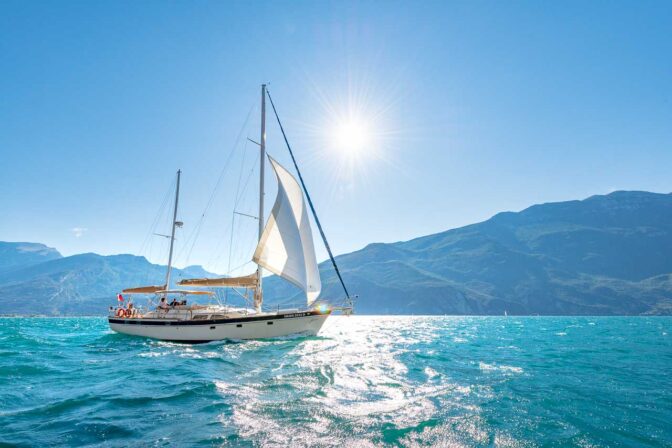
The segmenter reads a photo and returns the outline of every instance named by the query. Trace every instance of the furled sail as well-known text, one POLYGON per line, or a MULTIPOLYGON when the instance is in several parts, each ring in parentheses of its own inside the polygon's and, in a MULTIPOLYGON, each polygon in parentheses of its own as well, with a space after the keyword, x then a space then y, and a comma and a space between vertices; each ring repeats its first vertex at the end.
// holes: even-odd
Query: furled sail
POLYGON ((304 201, 302 189, 294 177, 283 167, 273 159, 269 157, 278 181, 278 193, 270 216, 267 222, 253 257, 257 264, 303 289, 306 293, 308 305, 312 304, 320 294, 321 284, 307 208, 304 201))
POLYGON ((126 289, 122 290, 122 293, 131 294, 154 294, 166 289, 166 285, 161 285, 159 286, 146 286, 126 289))
POLYGON ((257 285, 257 278, 256 273, 250 275, 239 277, 208 278, 194 279, 185 279, 180 281, 177 285, 184 286, 207 287, 230 287, 251 288, 255 288, 257 285))
POLYGON ((169 290, 159 291, 156 293, 161 294, 172 294, 193 295, 214 295, 214 292, 208 291, 203 291, 183 290, 176 289, 174 290, 169 290))

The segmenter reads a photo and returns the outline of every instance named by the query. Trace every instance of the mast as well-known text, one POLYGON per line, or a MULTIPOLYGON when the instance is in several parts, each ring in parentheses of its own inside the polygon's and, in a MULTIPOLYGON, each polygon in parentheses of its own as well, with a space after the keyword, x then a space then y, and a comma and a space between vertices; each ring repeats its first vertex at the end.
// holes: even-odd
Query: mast
POLYGON ((174 245, 176 227, 182 224, 177 222, 177 214, 179 197, 180 181, 181 170, 177 170, 177 181, 176 186, 175 201, 174 205, 172 225, 170 245, 169 256, 166 277, 166 284, 165 288, 170 290, 170 281, 172 266, 172 261, 174 245))
MULTIPOLYGON (((264 177, 266 153, 265 146, 266 142, 265 125, 265 117, 266 113, 265 108, 266 84, 262 84, 261 97, 261 118, 260 153, 260 178, 259 201, 259 213, 258 220, 259 224, 258 239, 260 242, 264 229, 264 177)), ((255 289, 254 304, 256 311, 260 312, 263 301, 262 282, 262 267, 258 265, 257 272, 257 285, 255 289)))

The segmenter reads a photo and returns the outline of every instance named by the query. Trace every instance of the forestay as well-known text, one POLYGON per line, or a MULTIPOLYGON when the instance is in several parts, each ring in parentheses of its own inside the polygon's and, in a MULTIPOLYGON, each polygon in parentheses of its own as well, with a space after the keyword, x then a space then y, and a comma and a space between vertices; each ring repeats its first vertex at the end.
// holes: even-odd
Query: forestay
POLYGON ((303 289, 306 293, 308 305, 312 304, 320 294, 321 284, 316 258, 308 212, 304 201, 302 189, 294 177, 281 165, 269 156, 278 181, 278 193, 271 213, 254 254, 253 259, 257 264, 303 289))

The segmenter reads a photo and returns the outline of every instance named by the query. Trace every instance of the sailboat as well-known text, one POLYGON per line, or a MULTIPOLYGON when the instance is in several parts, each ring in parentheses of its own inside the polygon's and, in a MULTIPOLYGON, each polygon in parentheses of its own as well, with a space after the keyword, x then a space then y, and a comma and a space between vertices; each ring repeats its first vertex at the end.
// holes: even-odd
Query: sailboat
POLYGON ((159 301, 159 306, 143 313, 131 307, 110 307, 109 324, 111 329, 120 333, 177 342, 197 343, 229 339, 233 340, 281 337, 296 334, 317 335, 329 316, 336 310, 351 315, 354 301, 349 294, 325 236, 271 97, 265 85, 261 85, 261 94, 260 177, 258 244, 252 258, 257 266, 256 271, 248 275, 237 277, 182 279, 177 286, 195 288, 240 288, 253 291, 253 307, 236 307, 218 304, 197 305, 188 303, 188 296, 213 295, 213 291, 197 289, 170 289, 175 231, 184 224, 177 220, 181 172, 177 171, 177 177, 167 271, 163 285, 134 287, 122 290, 123 294, 149 294, 159 301), (333 306, 323 300, 317 301, 322 288, 309 216, 311 212, 345 294, 344 306, 333 306), (264 296, 262 286, 264 269, 302 289, 306 297, 306 307, 263 311, 264 296), (284 167, 266 153, 266 97, 270 100, 276 118, 300 181, 284 167), (277 197, 268 220, 264 221, 264 178, 267 159, 274 172, 278 185, 277 197), (174 299, 168 304, 169 296, 174 299))

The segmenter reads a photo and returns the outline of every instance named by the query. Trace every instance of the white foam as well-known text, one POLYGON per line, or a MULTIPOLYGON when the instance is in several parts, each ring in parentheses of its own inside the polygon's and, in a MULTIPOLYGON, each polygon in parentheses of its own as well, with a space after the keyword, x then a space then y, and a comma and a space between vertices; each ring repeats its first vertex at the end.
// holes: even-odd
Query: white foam
POLYGON ((524 372, 522 368, 514 366, 502 365, 488 364, 483 362, 479 362, 479 369, 486 372, 491 371, 497 371, 513 373, 520 374, 524 372))

